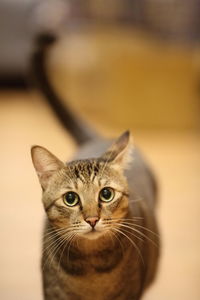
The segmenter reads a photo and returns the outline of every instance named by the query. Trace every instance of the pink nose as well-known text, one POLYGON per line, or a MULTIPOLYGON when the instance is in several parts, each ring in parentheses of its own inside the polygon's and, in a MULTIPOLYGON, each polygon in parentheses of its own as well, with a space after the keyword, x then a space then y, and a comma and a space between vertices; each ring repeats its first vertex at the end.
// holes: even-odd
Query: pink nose
POLYGON ((97 217, 89 217, 85 219, 86 222, 90 224, 90 226, 94 228, 96 224, 99 220, 99 218, 97 217))

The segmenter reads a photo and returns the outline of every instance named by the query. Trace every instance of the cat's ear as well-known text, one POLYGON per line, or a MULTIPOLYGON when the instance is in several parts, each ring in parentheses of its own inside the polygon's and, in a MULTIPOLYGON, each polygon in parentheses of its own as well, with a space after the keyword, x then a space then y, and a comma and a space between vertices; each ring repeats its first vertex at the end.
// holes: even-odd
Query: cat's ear
POLYGON ((132 156, 133 148, 133 139, 129 131, 126 131, 121 135, 101 157, 104 161, 106 161, 111 164, 114 168, 119 169, 126 169, 131 162, 133 158, 132 156))
POLYGON ((49 179, 55 172, 64 167, 65 167, 64 163, 62 162, 48 150, 40 146, 35 145, 31 149, 31 153, 33 164, 37 173, 41 185, 44 190, 47 187, 49 179))

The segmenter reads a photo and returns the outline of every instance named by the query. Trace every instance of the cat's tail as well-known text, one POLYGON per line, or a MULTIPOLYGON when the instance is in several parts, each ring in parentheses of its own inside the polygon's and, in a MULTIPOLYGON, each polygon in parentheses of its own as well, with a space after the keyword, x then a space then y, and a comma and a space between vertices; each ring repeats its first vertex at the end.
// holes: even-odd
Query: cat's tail
POLYGON ((84 122, 80 121, 78 116, 76 117, 74 113, 71 111, 67 105, 67 101, 61 98, 55 91, 50 81, 46 68, 48 54, 49 50, 54 44, 57 40, 56 36, 52 34, 40 34, 37 39, 35 49, 31 59, 31 72, 34 82, 36 86, 47 100, 50 106, 62 124, 70 133, 74 138, 79 145, 84 144, 98 136, 98 135, 89 128, 84 122))

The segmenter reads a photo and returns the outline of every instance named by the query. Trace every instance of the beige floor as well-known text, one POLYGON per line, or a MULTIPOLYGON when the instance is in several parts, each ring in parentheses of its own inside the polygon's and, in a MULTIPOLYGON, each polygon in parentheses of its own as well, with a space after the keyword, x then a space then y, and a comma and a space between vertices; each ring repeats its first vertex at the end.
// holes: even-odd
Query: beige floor
MULTIPOLYGON (((62 129, 46 106, 38 98, 31 98, 28 94, 9 92, 0 92, 0 130, 1 136, 0 159, 1 173, 0 177, 1 193, 0 203, 1 207, 0 212, 0 300, 42 300, 41 283, 39 265, 41 232, 42 228, 43 210, 40 199, 41 191, 34 171, 31 162, 29 150, 32 144, 40 144, 50 149, 62 159, 69 159, 75 150, 75 146, 72 140, 62 129)), ((158 211, 163 241, 163 250, 159 273, 156 282, 146 294, 143 300, 196 300, 200 299, 200 236, 199 232, 200 226, 200 199, 199 195, 200 177, 200 140, 197 134, 189 132, 182 133, 168 132, 151 132, 134 130, 135 140, 140 146, 154 168, 160 183, 160 203, 158 211)))

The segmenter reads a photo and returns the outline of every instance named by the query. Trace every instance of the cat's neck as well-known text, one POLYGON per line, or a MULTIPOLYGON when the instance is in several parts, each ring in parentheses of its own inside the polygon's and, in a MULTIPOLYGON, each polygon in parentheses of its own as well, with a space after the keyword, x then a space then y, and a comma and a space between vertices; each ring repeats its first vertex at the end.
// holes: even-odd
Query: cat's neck
MULTIPOLYGON (((76 241, 63 251, 62 256, 60 260, 60 264, 62 267, 63 271, 69 275, 85 275, 95 271, 95 272, 100 273, 109 272, 121 263, 124 252, 122 244, 124 242, 119 240, 108 235, 102 237, 95 240, 90 240, 83 238, 76 241)), ((59 252, 57 258, 59 258, 60 256, 59 252)), ((122 235, 122 240, 124 240, 122 235)))

